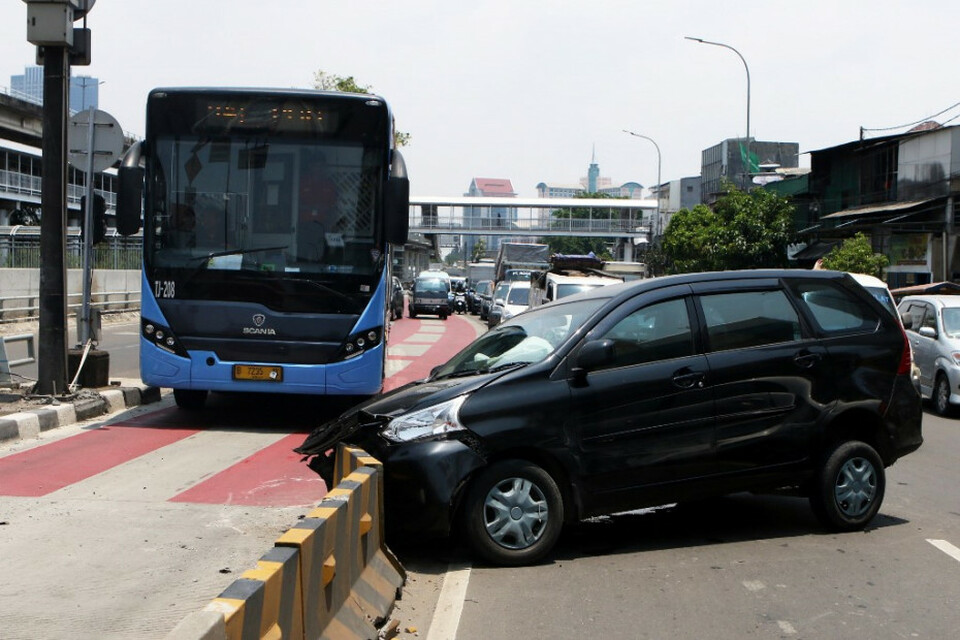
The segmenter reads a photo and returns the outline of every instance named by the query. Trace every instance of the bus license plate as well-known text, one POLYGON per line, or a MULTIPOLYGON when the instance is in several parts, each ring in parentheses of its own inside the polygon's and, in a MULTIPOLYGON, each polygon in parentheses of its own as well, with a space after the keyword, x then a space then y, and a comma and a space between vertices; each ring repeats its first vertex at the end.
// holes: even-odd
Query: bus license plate
POLYGON ((279 366, 239 365, 234 365, 233 370, 233 379, 238 380, 256 381, 279 382, 283 382, 283 368, 279 366))

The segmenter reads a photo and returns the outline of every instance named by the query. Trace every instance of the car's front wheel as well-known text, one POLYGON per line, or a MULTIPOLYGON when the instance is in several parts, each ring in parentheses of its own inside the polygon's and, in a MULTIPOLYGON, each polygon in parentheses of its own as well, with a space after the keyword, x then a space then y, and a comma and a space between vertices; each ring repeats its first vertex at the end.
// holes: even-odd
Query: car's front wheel
POLYGON ((818 472, 810 498, 811 506, 820 521, 829 529, 835 531, 852 531, 864 528, 879 511, 885 492, 885 473, 883 463, 876 451, 868 444, 858 441, 846 441, 836 446, 828 455, 818 472))
POLYGON ((951 393, 950 384, 948 378, 943 372, 937 376, 932 396, 932 404, 936 413, 941 416, 948 416, 951 412, 950 397, 951 393))
POLYGON ((496 463, 480 472, 468 488, 462 514, 465 534, 468 542, 478 555, 490 562, 499 565, 516 566, 534 563, 541 559, 552 549, 560 534, 564 518, 562 497, 555 481, 545 470, 534 464, 521 460, 504 460, 496 463))

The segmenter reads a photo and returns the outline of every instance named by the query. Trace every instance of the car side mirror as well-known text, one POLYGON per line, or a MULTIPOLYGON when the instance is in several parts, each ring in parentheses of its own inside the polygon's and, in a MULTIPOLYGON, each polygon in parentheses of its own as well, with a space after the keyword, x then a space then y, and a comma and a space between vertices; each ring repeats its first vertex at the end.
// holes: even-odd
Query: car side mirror
POLYGON ((937 330, 931 327, 924 326, 919 329, 918 333, 922 336, 934 339, 938 338, 937 337, 937 330))
POLYGON ((576 359, 576 367, 585 371, 589 371, 614 362, 615 358, 615 345, 613 340, 609 339, 587 341, 581 348, 576 359))

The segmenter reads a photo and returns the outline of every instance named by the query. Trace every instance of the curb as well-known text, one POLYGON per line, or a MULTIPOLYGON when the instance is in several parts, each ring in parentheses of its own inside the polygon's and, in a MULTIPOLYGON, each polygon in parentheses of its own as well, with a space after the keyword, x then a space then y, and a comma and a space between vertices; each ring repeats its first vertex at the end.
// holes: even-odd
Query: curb
POLYGON ((0 417, 0 445, 11 441, 38 437, 41 432, 69 425, 146 404, 155 403, 161 401, 161 392, 159 387, 143 386, 144 387, 128 386, 90 392, 72 401, 48 407, 44 407, 7 415, 0 417))

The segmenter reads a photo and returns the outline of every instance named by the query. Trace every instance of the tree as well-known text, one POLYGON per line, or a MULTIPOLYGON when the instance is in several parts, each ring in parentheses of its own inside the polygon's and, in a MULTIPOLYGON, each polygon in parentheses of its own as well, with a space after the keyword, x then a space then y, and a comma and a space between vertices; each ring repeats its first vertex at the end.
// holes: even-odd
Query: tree
POLYGON ((787 198, 760 188, 745 193, 727 183, 723 194, 712 209, 704 205, 696 205, 692 210, 682 210, 674 214, 664 234, 662 246, 672 272, 679 273, 697 271, 784 267, 788 265, 786 247, 794 239, 793 222, 793 207, 787 198))
POLYGON ((821 264, 824 269, 866 274, 881 278, 885 267, 890 263, 886 255, 874 252, 868 237, 859 231, 854 237, 846 239, 840 246, 835 247, 822 259, 821 264))
MULTIPOLYGON (((608 260, 612 257, 608 249, 606 239, 600 238, 579 236, 575 233, 579 225, 572 221, 579 220, 588 220, 592 215, 590 207, 573 207, 571 208, 561 208, 554 211, 552 215, 553 219, 552 227, 558 229, 571 230, 572 235, 548 237, 547 243, 551 252, 555 253, 575 255, 586 255, 592 252, 598 257, 608 260)), ((581 199, 616 199, 609 195, 601 193, 583 193, 574 197, 581 199)), ((615 210, 610 217, 615 219, 620 214, 615 210)), ((611 208, 615 208, 612 202, 611 208)))
POLYGON ((482 238, 478 238, 474 245, 471 258, 471 262, 478 262, 484 258, 486 253, 486 247, 484 239, 482 238))
MULTIPOLYGON (((314 74, 314 82, 313 87, 318 90, 366 94, 373 94, 373 87, 370 85, 362 85, 357 82, 353 76, 341 76, 333 74, 329 74, 321 70, 317 70, 314 74)), ((409 145, 411 140, 411 134, 403 132, 395 129, 394 137, 396 146, 401 147, 409 145)))

